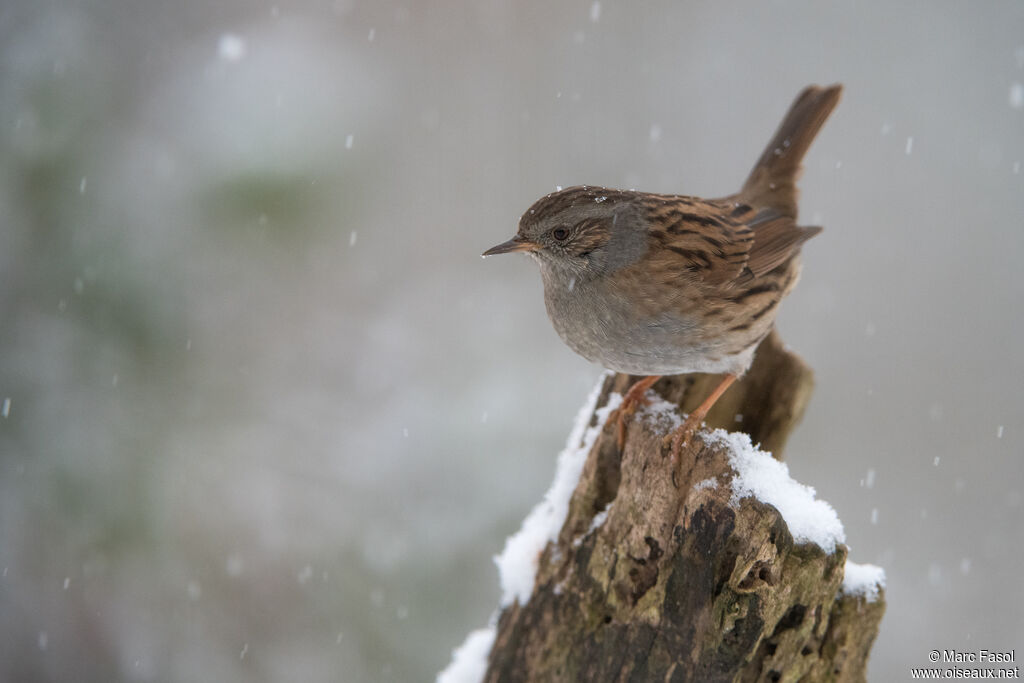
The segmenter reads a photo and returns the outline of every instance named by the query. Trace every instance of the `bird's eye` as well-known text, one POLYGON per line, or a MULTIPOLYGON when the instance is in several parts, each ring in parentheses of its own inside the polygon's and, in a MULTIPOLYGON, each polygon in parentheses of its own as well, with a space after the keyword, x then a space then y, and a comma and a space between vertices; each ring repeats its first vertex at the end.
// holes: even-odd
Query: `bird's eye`
POLYGON ((551 234, 554 239, 558 241, 563 241, 567 238, 569 234, 569 229, 562 227, 558 227, 553 230, 551 234))

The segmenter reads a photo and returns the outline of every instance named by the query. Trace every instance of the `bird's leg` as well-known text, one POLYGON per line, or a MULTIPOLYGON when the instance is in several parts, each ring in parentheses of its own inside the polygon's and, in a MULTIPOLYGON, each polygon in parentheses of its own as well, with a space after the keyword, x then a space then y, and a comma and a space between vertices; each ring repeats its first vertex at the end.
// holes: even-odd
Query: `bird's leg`
POLYGON ((634 383, 624 396, 620 405, 608 418, 617 420, 617 444, 620 451, 624 447, 626 433, 626 421, 635 411, 638 404, 647 404, 648 402, 644 395, 661 376, 653 375, 642 378, 634 383))
POLYGON ((720 383, 711 393, 703 403, 690 413, 683 425, 676 430, 672 436, 671 449, 673 464, 678 462, 681 449, 687 445, 695 432, 700 428, 708 412, 721 396, 738 377, 734 374, 727 374, 720 383))

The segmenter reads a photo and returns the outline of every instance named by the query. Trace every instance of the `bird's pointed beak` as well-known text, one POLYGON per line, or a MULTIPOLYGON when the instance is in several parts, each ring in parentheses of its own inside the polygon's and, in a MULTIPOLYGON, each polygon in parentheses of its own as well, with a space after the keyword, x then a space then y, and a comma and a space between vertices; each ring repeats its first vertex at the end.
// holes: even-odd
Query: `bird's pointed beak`
POLYGON ((539 245, 517 235, 517 236, 505 242, 495 246, 485 251, 483 256, 517 252, 531 252, 536 251, 541 247, 539 245))

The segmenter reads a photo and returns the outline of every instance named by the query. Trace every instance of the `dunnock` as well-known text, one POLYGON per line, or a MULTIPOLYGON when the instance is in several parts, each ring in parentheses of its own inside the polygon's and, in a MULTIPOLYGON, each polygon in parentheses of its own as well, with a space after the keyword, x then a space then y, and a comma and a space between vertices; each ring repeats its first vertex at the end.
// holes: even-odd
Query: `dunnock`
POLYGON ((697 372, 725 374, 723 381, 672 436, 674 458, 699 426, 716 399, 750 366, 755 349, 772 327, 780 300, 793 289, 800 273, 800 246, 822 229, 797 225, 797 179, 804 154, 840 98, 841 85, 808 87, 799 95, 738 194, 716 199, 626 191, 591 186, 573 187, 541 197, 522 217, 515 237, 488 250, 483 255, 525 251, 540 265, 548 316, 560 337, 578 354, 611 370, 645 377, 628 390, 618 414, 620 447, 626 419, 660 375, 697 372))

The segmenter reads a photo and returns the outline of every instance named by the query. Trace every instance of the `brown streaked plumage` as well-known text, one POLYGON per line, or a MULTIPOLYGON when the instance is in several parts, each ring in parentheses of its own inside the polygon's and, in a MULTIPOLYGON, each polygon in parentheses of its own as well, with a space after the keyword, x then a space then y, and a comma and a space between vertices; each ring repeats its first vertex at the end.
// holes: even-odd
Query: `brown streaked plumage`
POLYGON ((620 439, 625 419, 659 375, 698 372, 725 373, 723 383, 689 418, 673 439, 674 454, 696 429, 717 397, 749 367, 756 347, 772 328, 780 301, 794 288, 800 273, 799 247, 822 229, 797 225, 797 181, 803 156, 840 97, 841 86, 807 87, 795 101, 739 193, 718 199, 617 190, 590 186, 573 187, 541 197, 522 217, 516 237, 487 251, 485 255, 521 251, 530 254, 540 266, 548 315, 561 338, 577 353, 614 371, 649 376, 628 392, 619 415, 620 439))

